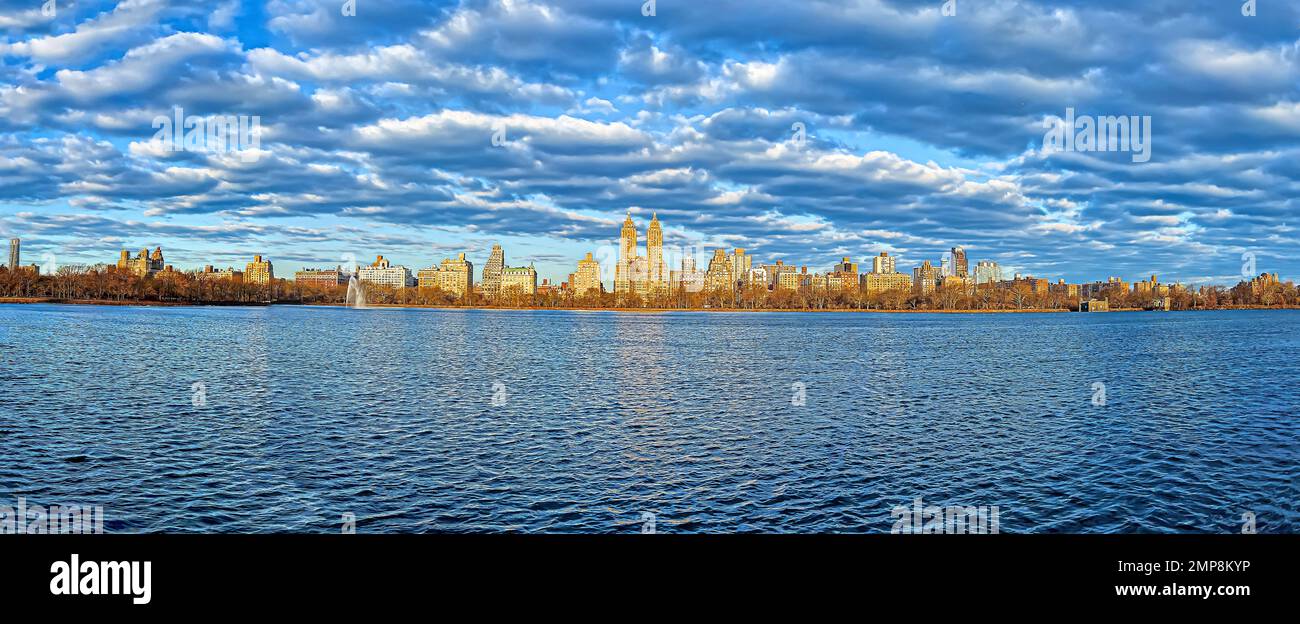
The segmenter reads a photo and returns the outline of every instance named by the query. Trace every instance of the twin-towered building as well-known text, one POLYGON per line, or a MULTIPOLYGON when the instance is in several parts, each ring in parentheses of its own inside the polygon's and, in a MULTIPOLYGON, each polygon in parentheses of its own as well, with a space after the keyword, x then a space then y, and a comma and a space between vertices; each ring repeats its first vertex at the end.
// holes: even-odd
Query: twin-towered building
POLYGON ((141 249, 133 258, 127 250, 121 250, 117 266, 118 270, 126 272, 139 277, 148 277, 166 269, 163 254, 160 245, 151 253, 146 249, 141 249))
POLYGON ((660 295, 669 293, 669 279, 670 275, 663 257, 663 237, 662 228, 655 213, 647 229, 647 256, 639 256, 636 226, 632 220, 629 211, 621 229, 618 259, 615 268, 614 292, 619 295, 635 294, 642 296, 660 295))

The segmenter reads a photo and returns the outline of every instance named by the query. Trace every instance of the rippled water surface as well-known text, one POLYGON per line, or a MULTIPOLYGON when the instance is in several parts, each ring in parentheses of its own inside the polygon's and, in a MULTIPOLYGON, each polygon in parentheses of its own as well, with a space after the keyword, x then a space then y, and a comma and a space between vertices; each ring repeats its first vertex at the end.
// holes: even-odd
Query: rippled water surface
POLYGON ((102 504, 108 532, 338 532, 343 513, 355 514, 357 532, 638 532, 645 512, 655 513, 657 532, 888 532, 892 508, 922 496, 927 504, 999 506, 1001 532, 1238 532, 1248 510, 1262 533, 1300 529, 1300 363, 1300 313, 1289 311, 1076 314, 624 313, 544 311, 354 310, 330 308, 166 308, 3 305, 0 319, 0 504, 102 504))

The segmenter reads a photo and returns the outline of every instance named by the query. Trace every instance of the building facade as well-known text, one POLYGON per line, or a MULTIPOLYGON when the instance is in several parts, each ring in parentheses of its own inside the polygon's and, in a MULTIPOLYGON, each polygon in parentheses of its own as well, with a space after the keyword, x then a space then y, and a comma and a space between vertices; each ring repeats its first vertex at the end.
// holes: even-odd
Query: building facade
POLYGON ((601 282, 599 263, 593 259, 593 254, 589 252, 583 259, 578 262, 577 269, 571 279, 572 289, 577 296, 583 296, 593 291, 597 294, 603 293, 603 286, 601 282))
POLYGON ((956 246, 951 249, 951 275, 964 278, 969 275, 968 266, 968 259, 964 248, 960 246, 956 246))
POLYGON ((503 248, 498 244, 493 244, 488 260, 484 266, 481 282, 483 296, 489 299, 493 299, 497 297, 500 291, 502 280, 502 272, 505 266, 503 248))
POLYGON ((225 269, 214 269, 213 265, 205 265, 203 270, 195 274, 196 278, 207 281, 227 280, 237 282, 243 282, 244 277, 243 272, 237 270, 232 267, 228 267, 225 269))
POLYGON ((657 214, 653 214, 647 232, 647 256, 639 256, 636 226, 632 220, 629 211, 621 229, 618 260, 615 269, 614 292, 619 295, 634 294, 642 296, 657 294, 666 294, 669 290, 670 274, 663 259, 662 227, 657 218, 657 214))
POLYGON ((295 283, 320 287, 332 287, 346 284, 349 280, 350 275, 343 271, 341 266, 334 269, 322 269, 308 268, 295 272, 294 277, 295 283))
POLYGON ((910 290, 912 286, 912 277, 903 273, 881 273, 873 272, 862 275, 862 287, 869 294, 877 294, 892 290, 910 290))
POLYGON ((395 266, 380 254, 372 265, 359 268, 357 277, 358 281, 377 285, 386 286, 397 289, 416 286, 417 282, 409 269, 403 266, 395 266))
POLYGON ((465 253, 458 253, 456 258, 445 258, 437 270, 436 285, 439 289, 462 299, 469 296, 473 291, 473 267, 472 262, 468 261, 465 253))
POLYGON ((681 270, 670 272, 671 287, 680 291, 688 293, 695 293, 703 291, 706 283, 706 276, 705 272, 698 270, 695 257, 688 255, 684 255, 681 262, 681 270))
POLYGON ((995 284, 1002 281, 1002 276, 1001 269, 997 262, 991 261, 979 261, 976 266, 974 276, 976 285, 986 284, 991 283, 995 284))
POLYGON ((8 269, 11 272, 16 271, 19 266, 21 261, 20 254, 20 238, 12 238, 9 242, 8 269))
POLYGON ((165 269, 163 253, 160 246, 151 253, 146 249, 142 249, 135 257, 131 257, 128 251, 122 249, 117 265, 118 269, 139 277, 151 276, 165 269))
POLYGON ((263 256, 257 255, 252 262, 247 263, 244 275, 244 281, 247 283, 264 285, 270 283, 274 278, 273 265, 269 259, 264 259, 263 256))
POLYGON ((892 274, 897 273, 896 262, 896 258, 891 256, 886 252, 881 252, 879 255, 873 258, 872 267, 872 273, 881 274, 892 274))
POLYGON ((530 296, 536 294, 538 289, 537 273, 533 267, 506 267, 502 271, 501 294, 505 296, 522 295, 530 296))
POLYGON ((915 291, 920 294, 928 294, 933 292, 937 286, 939 275, 938 269, 932 265, 930 261, 926 260, 919 266, 914 268, 913 273, 913 286, 915 291))

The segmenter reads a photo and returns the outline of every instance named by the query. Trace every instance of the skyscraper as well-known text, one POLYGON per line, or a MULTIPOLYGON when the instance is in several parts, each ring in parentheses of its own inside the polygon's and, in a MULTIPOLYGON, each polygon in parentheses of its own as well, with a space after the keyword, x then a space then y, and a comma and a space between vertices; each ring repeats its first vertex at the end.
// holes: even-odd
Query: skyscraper
POLYGON ((968 261, 966 253, 961 246, 956 246, 951 249, 952 263, 952 274, 964 278, 968 276, 968 261))
POLYGON ((10 240, 8 264, 8 270, 11 272, 16 271, 18 266, 20 265, 20 238, 13 238, 10 240))
POLYGON ((939 271, 927 260, 920 266, 914 268, 913 273, 913 287, 915 291, 921 294, 928 294, 934 291, 939 277, 939 271))
POLYGON ((484 265, 482 277, 482 287, 484 296, 490 300, 496 297, 500 291, 504 266, 504 253, 502 247, 498 244, 494 244, 486 264, 484 265))
POLYGON ((647 230, 647 257, 638 256, 636 225, 632 220, 629 211, 621 229, 618 262, 615 268, 614 292, 620 295, 635 293, 642 296, 653 294, 666 294, 668 290, 668 281, 670 276, 663 258, 662 228, 655 214, 647 230))
POLYGON ((881 252, 877 257, 873 258, 873 265, 872 272, 878 274, 889 274, 896 273, 896 258, 892 257, 886 252, 881 252))
POLYGON ((649 274, 648 276, 650 292, 664 294, 668 291, 668 270, 663 258, 663 237, 661 225, 657 218, 657 213, 652 213, 652 219, 647 231, 647 253, 649 274))
POLYGON ((974 275, 976 284, 995 283, 1002 281, 1002 277, 1001 270, 997 262, 991 261, 979 261, 976 266, 974 275))

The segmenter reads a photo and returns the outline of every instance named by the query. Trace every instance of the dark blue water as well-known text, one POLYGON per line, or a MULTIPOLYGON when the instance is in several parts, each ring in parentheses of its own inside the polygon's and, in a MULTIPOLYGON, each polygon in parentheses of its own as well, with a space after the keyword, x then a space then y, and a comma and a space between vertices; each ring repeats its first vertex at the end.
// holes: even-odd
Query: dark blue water
POLYGON ((103 505, 108 532, 339 532, 344 513, 355 515, 357 532, 638 532, 650 511, 658 532, 888 532, 893 508, 923 496, 926 504, 999 506, 1001 532, 1239 532, 1243 513, 1254 512, 1260 533, 1300 529, 1299 313, 1291 311, 1002 315, 725 313, 624 314, 533 311, 352 310, 328 308, 165 308, 4 305, 0 314, 0 503, 103 505), (797 382, 804 385, 804 405, 796 404, 797 382))

